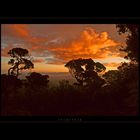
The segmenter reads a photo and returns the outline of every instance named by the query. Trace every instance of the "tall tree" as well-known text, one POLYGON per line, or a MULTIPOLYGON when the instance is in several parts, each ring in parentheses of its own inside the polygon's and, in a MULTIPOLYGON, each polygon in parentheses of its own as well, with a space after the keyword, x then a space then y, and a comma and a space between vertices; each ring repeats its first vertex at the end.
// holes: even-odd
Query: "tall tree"
POLYGON ((27 49, 19 48, 14 48, 10 50, 9 50, 8 54, 13 58, 7 63, 10 65, 12 65, 12 67, 8 69, 8 75, 14 75, 18 77, 19 76, 19 72, 20 70, 34 68, 34 64, 30 61, 32 60, 28 60, 29 54, 28 55, 28 51, 27 49))
POLYGON ((98 85, 103 83, 103 79, 102 79, 98 76, 98 72, 99 73, 105 70, 106 69, 104 65, 98 62, 94 62, 91 58, 89 59, 84 59, 80 58, 78 59, 69 61, 65 66, 66 67, 70 70, 69 71, 74 78, 76 78, 76 79, 79 84, 79 85, 83 86, 84 84, 88 85, 88 86, 92 84, 93 86, 93 83, 96 84, 98 83, 98 85))
POLYGON ((130 60, 138 62, 136 61, 138 61, 139 47, 139 25, 137 24, 117 24, 116 26, 120 35, 121 34, 127 33, 126 45, 127 45, 126 47, 121 50, 127 52, 127 55, 125 57, 126 59, 130 59, 130 60))

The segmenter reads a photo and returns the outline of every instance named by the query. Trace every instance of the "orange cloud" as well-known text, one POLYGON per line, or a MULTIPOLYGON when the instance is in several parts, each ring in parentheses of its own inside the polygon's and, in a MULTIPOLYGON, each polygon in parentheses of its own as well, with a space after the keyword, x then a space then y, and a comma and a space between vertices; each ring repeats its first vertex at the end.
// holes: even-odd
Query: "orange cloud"
POLYGON ((34 62, 32 63, 42 63, 46 61, 43 59, 36 59, 32 61, 34 62))
POLYGON ((30 33, 32 33, 29 27, 29 25, 25 24, 3 24, 2 27, 2 35, 9 36, 10 36, 23 39, 29 43, 29 44, 33 45, 41 43, 44 41, 47 41, 45 37, 44 38, 42 37, 35 37, 30 33))
POLYGON ((112 62, 114 63, 105 63, 103 64, 107 67, 117 67, 122 63, 118 63, 112 62))
MULTIPOLYGON (((31 52, 37 52, 37 54, 43 53, 44 49, 47 49, 45 48, 44 48, 42 44, 48 40, 48 39, 41 37, 35 37, 31 35, 31 30, 30 32, 29 28, 27 24, 3 24, 2 26, 2 30, 1 34, 5 36, 9 36, 13 37, 17 39, 22 39, 24 42, 24 48, 28 49, 30 53, 31 52)), ((6 56, 6 57, 8 56, 7 52, 11 49, 15 47, 16 47, 14 43, 13 44, 11 43, 9 44, 8 42, 7 46, 9 47, 6 47, 2 48, 1 56, 2 54, 2 56, 6 56)))
MULTIPOLYGON (((25 45, 27 44, 31 47, 27 47, 27 48, 32 55, 33 53, 33 56, 38 56, 44 57, 53 56, 52 60, 47 62, 47 63, 52 64, 63 64, 72 59, 83 58, 102 59, 110 57, 122 57, 124 56, 124 52, 120 52, 121 43, 117 42, 110 38, 108 33, 106 32, 97 33, 93 28, 89 27, 82 31, 80 35, 76 38, 70 40, 66 40, 61 42, 61 40, 58 41, 55 37, 55 41, 49 40, 49 38, 43 37, 38 37, 32 36, 28 26, 25 24, 16 24, 10 25, 10 24, 5 27, 8 27, 9 33, 14 36, 24 39, 25 43, 25 45)), ((2 56, 7 56, 7 53, 11 47, 5 47, 2 51, 2 56)), ((6 30, 7 29, 3 27, 3 32, 8 30, 6 30)))
POLYGON ((122 63, 113 62, 111 63, 103 63, 106 68, 106 71, 113 70, 118 70, 118 68, 122 63))
POLYGON ((9 53, 8 55, 9 49, 10 51, 13 47, 14 48, 13 44, 9 44, 8 47, 2 48, 1 49, 1 56, 5 57, 9 57, 9 53))
POLYGON ((25 24, 13 24, 15 25, 11 25, 13 29, 17 34, 19 36, 25 38, 30 38, 30 34, 28 28, 29 27, 25 24))
POLYGON ((80 37, 76 39, 71 42, 61 44, 53 46, 48 46, 47 49, 48 50, 54 55, 54 57, 58 58, 59 60, 63 60, 67 61, 72 59, 83 58, 91 58, 95 59, 111 57, 116 57, 120 55, 119 46, 121 46, 121 44, 120 43, 113 40, 109 38, 109 36, 107 32, 103 32, 99 34, 95 32, 96 31, 91 28, 87 28, 81 33, 80 37))
POLYGON ((24 39, 26 38, 30 38, 30 34, 27 24, 2 24, 1 27, 2 25, 2 29, 1 34, 6 36, 10 36, 18 38, 24 38, 24 39))

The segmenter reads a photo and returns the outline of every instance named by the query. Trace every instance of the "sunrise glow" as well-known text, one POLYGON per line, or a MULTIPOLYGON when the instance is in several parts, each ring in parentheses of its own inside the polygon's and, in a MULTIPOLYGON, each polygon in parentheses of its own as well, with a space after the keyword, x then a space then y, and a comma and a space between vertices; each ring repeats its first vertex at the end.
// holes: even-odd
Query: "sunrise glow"
POLYGON ((121 46, 125 45, 125 36, 118 35, 115 25, 111 24, 58 24, 60 25, 55 24, 49 25, 51 24, 2 24, 1 27, 2 31, 1 32, 1 54, 2 60, 1 58, 2 64, 1 68, 3 73, 7 73, 9 67, 7 63, 10 57, 8 56, 7 52, 11 49, 15 47, 19 47, 28 49, 33 62, 35 67, 32 71, 41 72, 68 72, 68 69, 63 66, 68 62, 73 59, 84 58, 91 58, 95 61, 98 61, 104 64, 108 70, 113 69, 111 70, 117 69, 120 63, 126 61, 124 58, 125 53, 120 51, 121 46))

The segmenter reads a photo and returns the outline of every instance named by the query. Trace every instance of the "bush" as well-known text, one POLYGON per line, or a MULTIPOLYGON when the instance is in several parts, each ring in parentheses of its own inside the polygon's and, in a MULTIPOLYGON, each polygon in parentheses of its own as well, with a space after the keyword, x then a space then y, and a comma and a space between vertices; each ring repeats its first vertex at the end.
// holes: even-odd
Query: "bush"
POLYGON ((45 86, 46 88, 48 85, 49 79, 48 81, 49 76, 47 75, 42 75, 39 73, 34 72, 32 73, 28 76, 26 76, 27 82, 28 80, 28 85, 34 89, 40 88, 45 86))

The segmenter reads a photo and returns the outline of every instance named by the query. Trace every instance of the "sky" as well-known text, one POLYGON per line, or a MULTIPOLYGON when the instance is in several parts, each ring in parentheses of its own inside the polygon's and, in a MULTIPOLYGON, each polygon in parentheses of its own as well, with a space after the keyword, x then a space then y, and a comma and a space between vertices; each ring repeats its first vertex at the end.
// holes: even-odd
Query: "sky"
POLYGON ((112 70, 117 69, 121 62, 128 62, 124 59, 125 53, 119 50, 123 46, 125 46, 126 35, 119 35, 116 28, 116 24, 2 24, 1 27, 1 73, 7 73, 9 67, 8 62, 10 58, 7 52, 11 49, 17 47, 24 48, 28 50, 32 60, 34 64, 34 69, 30 71, 43 72, 68 72, 68 69, 63 66, 68 62, 73 59, 84 58, 92 58, 95 62, 99 62, 105 65, 108 70, 112 70))

